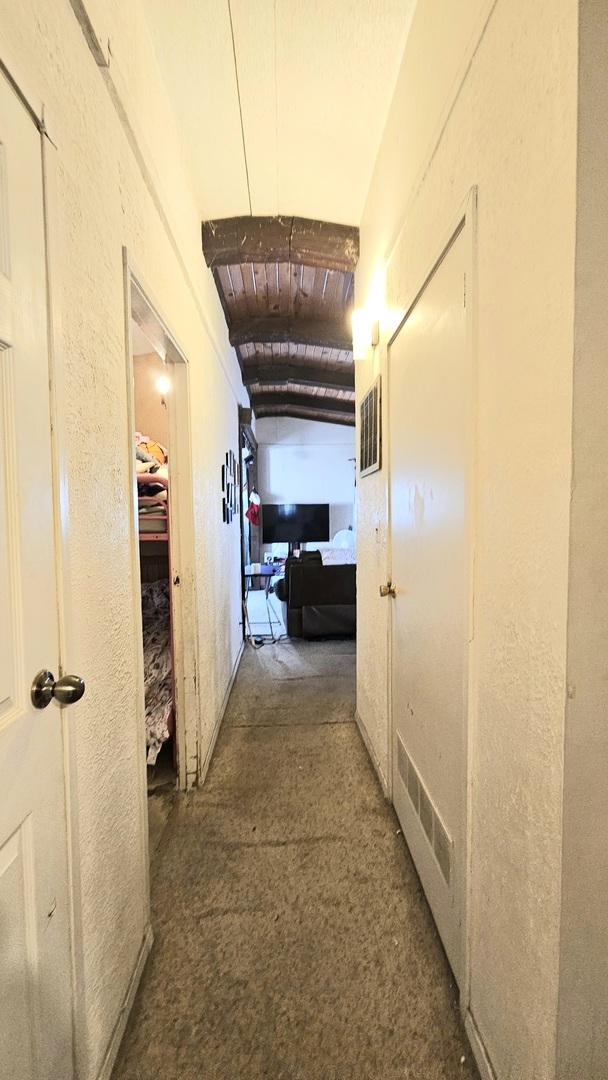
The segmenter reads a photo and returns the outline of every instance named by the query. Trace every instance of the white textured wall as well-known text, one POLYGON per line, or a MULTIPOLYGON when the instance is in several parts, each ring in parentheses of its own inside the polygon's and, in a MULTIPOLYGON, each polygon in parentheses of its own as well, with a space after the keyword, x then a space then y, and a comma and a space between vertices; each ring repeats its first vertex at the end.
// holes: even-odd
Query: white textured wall
POLYGON ((129 548, 129 433, 127 429, 122 248, 124 243, 190 363, 200 641, 199 685, 203 718, 202 751, 218 716, 239 647, 239 523, 229 528, 221 522, 220 467, 227 448, 237 449, 237 398, 243 393, 211 276, 202 264, 199 210, 191 196, 137 1, 102 4, 104 48, 111 37, 110 88, 94 60, 68 0, 0 0, 1 57, 33 97, 44 102, 58 162, 57 224, 61 247, 54 264, 53 285, 61 318, 59 361, 64 365, 66 392, 62 402, 70 509, 68 546, 72 591, 66 663, 86 679, 87 691, 71 727, 75 750, 74 807, 77 1004, 79 1080, 96 1078, 121 1007, 143 938, 146 914, 144 832, 138 786, 139 763, 144 750, 136 720, 136 649, 132 618, 134 589, 129 548))
MULTIPOLYGON (((477 333, 477 535, 472 733, 471 1008, 499 1080, 550 1079, 555 1071, 560 902, 562 759, 565 690, 572 365, 576 142, 577 7, 569 0, 534 5, 525 0, 447 4, 440 0, 419 0, 362 222, 356 299, 382 311, 383 343, 357 369, 358 397, 366 390, 377 370, 386 371, 386 338, 416 294, 441 249, 471 186, 479 185, 477 333)), ((387 676, 388 603, 378 597, 378 585, 389 570, 385 526, 387 469, 359 484, 358 591, 358 708, 381 769, 386 775, 388 739, 387 676)))
POLYGON ((575 335, 573 397, 573 451, 568 628, 568 685, 565 740, 560 997, 558 1032, 558 1080, 604 1080, 608 1075, 608 798, 608 686, 606 675, 608 656, 608 428, 608 310, 606 299, 608 276, 608 141, 606 137, 606 104, 608 92, 608 14, 604 0, 581 0, 579 7, 579 101, 575 335))
MULTIPOLYGON (((354 481, 355 433, 352 427, 293 418, 277 418, 258 419, 256 431, 259 446, 258 459, 258 479, 262 501, 270 503, 298 502, 330 504, 330 534, 353 525, 354 481)), ((324 544, 314 545, 323 548, 324 544)))

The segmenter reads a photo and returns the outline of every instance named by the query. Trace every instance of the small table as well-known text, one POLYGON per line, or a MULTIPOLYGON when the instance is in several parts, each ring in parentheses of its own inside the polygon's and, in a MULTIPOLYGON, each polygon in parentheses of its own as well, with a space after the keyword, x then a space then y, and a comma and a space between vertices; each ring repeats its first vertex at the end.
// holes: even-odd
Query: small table
POLYGON ((260 570, 253 570, 253 566, 251 565, 245 565, 244 572, 246 577, 272 577, 284 570, 284 564, 260 564, 260 570))
MULTIPOLYGON (((270 591, 272 578, 284 574, 284 564, 260 564, 260 569, 255 571, 250 564, 244 566, 244 576, 246 581, 244 599, 245 611, 249 592, 249 587, 247 584, 247 579, 251 580, 258 578, 265 581, 265 593, 267 604, 270 591)), ((267 607, 268 615, 269 634, 263 637, 269 637, 271 641, 275 641, 270 612, 267 607)))

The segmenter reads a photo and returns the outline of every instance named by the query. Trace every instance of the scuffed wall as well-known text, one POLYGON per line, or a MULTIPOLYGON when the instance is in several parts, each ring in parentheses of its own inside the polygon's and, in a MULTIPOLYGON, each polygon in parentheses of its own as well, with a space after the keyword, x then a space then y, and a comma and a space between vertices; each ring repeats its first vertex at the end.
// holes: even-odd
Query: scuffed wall
POLYGON ((145 831, 138 781, 143 744, 136 718, 137 655, 132 616, 135 591, 129 545, 130 439, 127 423, 123 270, 123 244, 190 364, 197 575, 200 642, 201 758, 217 721, 240 646, 238 521, 231 528, 221 522, 220 468, 226 449, 237 450, 237 403, 245 399, 212 279, 204 266, 200 248, 200 208, 194 204, 138 3, 101 4, 105 26, 99 30, 109 68, 98 67, 68 0, 0 0, 1 57, 31 96, 44 103, 48 126, 57 149, 56 248, 52 282, 60 318, 58 358, 63 367, 65 394, 61 403, 70 512, 67 542, 71 588, 66 663, 87 680, 87 694, 70 720, 74 752, 72 840, 74 844, 77 1060, 79 1080, 91 1080, 99 1074, 140 951, 147 917, 145 831))
MULTIPOLYGON (((419 0, 361 225, 361 257, 356 280, 356 304, 381 319, 381 345, 356 365, 358 400, 378 370, 386 373, 386 344, 444 245, 472 186, 478 186, 477 293, 477 427, 475 625, 471 728, 472 847, 470 922, 470 1009, 499 1080, 555 1076, 560 904, 561 814, 566 652, 576 173, 577 5, 565 0, 546 5, 517 0, 447 5, 440 0, 419 0)), ((388 602, 378 597, 378 585, 391 573, 386 530, 387 464, 383 471, 360 481, 358 516, 358 710, 382 775, 389 770, 388 602)))

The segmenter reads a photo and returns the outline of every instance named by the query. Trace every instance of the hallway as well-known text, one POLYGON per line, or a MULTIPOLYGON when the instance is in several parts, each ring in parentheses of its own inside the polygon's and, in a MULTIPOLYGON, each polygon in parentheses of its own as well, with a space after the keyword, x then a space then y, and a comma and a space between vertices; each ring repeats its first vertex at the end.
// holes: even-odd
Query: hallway
POLYGON ((206 784, 200 791, 175 799, 152 859, 153 946, 113 1076, 117 1080, 256 1080, 261 1077, 291 1080, 470 1080, 477 1075, 459 1018, 456 990, 394 813, 384 798, 355 723, 355 642, 286 643, 244 653, 206 784))

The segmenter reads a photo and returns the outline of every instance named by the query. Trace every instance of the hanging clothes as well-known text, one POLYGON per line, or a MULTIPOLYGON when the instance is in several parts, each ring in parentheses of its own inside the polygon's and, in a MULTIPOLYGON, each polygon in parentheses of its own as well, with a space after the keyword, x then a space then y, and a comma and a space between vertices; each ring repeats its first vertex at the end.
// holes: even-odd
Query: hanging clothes
POLYGON ((260 517, 261 499, 257 492, 253 489, 249 497, 249 505, 245 515, 249 521, 253 526, 259 526, 260 522, 260 517))

